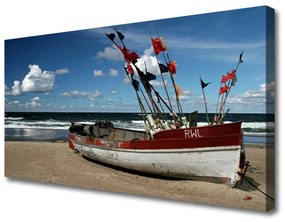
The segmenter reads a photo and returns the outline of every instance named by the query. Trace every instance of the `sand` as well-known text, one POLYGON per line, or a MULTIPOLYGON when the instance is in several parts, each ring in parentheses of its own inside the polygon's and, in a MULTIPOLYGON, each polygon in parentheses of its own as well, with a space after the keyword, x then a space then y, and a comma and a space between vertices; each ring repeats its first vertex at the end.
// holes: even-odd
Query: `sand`
POLYGON ((96 190, 101 190, 119 193, 125 193, 140 196, 144 196, 195 203, 241 209, 257 211, 267 211, 275 208, 275 201, 269 198, 275 198, 274 165, 274 146, 256 145, 247 145, 247 159, 250 163, 245 179, 241 185, 237 184, 235 188, 231 188, 224 184, 221 184, 199 181, 170 179, 162 178, 131 172, 108 166, 83 158, 80 154, 76 154, 69 148, 67 142, 35 142, 5 141, 5 176, 12 179, 33 181, 50 184, 57 184, 96 190))

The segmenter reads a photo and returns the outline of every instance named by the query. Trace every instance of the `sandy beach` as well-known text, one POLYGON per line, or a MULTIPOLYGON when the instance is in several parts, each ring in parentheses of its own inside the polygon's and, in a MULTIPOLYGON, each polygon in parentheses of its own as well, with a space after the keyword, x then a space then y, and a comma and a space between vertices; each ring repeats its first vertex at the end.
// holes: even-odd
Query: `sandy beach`
POLYGON ((186 180, 180 180, 152 177, 148 175, 143 175, 104 165, 83 158, 80 154, 76 154, 69 148, 67 143, 62 141, 52 142, 35 142, 5 141, 5 176, 12 179, 34 181, 42 183, 66 185, 76 187, 122 193, 166 199, 203 204, 211 204, 223 207, 257 211, 267 211, 275 208, 275 201, 269 198, 275 198, 274 167, 274 146, 256 145, 247 145, 247 159, 250 163, 246 177, 242 184, 238 184, 235 188, 231 188, 223 184, 219 184, 207 182, 186 180), (270 196, 266 197, 265 193, 270 196))

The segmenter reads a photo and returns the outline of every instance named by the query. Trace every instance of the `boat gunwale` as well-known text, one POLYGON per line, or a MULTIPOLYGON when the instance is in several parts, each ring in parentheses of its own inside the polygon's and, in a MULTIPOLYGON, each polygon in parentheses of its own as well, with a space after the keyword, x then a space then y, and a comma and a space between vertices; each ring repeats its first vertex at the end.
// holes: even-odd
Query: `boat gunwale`
POLYGON ((77 141, 73 141, 74 144, 88 147, 92 149, 97 149, 106 150, 114 152, 122 152, 141 153, 177 153, 175 154, 181 153, 200 152, 222 151, 233 150, 237 150, 241 148, 241 145, 230 145, 224 146, 204 147, 191 148, 173 149, 139 149, 127 148, 107 147, 90 144, 82 143, 77 141))

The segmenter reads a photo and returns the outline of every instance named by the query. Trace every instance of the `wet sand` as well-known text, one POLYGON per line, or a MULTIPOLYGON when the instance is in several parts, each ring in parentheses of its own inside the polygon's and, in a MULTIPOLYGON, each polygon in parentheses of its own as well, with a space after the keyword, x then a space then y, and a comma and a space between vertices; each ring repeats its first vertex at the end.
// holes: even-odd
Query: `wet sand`
POLYGON ((58 184, 89 189, 109 191, 111 192, 132 194, 138 196, 144 196, 188 202, 257 211, 267 211, 273 209, 275 205, 275 201, 270 198, 275 198, 275 191, 274 174, 275 170, 274 157, 274 145, 247 145, 247 159, 250 163, 246 177, 242 184, 237 184, 235 188, 231 188, 224 184, 220 184, 198 181, 170 179, 156 177, 132 172, 104 165, 87 159, 69 149, 67 143, 62 141, 52 142, 35 142, 5 141, 5 176, 17 180, 25 180, 51 184, 58 184))

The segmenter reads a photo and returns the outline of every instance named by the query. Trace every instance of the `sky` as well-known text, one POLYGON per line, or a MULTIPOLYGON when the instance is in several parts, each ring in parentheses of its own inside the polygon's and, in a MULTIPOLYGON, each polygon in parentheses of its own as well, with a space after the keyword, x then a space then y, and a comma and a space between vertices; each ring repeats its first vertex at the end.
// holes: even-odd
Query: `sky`
MULTIPOLYGON (((175 60, 177 64, 177 72, 174 76, 175 81, 183 91, 180 99, 184 112, 190 112, 194 111, 205 112, 205 106, 200 81, 200 77, 209 84, 204 90, 209 113, 215 113, 217 105, 222 76, 236 68, 241 52, 243 52, 243 62, 239 66, 237 72, 237 83, 231 89, 226 105, 232 113, 257 113, 274 112, 274 91, 275 87, 274 68, 274 33, 266 32, 266 7, 256 7, 243 9, 150 21, 106 27, 14 39, 5 40, 5 111, 55 112, 140 112, 136 95, 123 68, 124 62, 123 55, 104 34, 114 32, 114 27, 125 35, 124 42, 130 51, 135 51, 140 57, 138 65, 143 69, 145 61, 147 70, 157 75, 156 79, 150 82, 167 101, 160 74, 157 70, 157 60, 165 64, 164 58, 161 52, 156 59, 151 42, 151 37, 162 36, 168 49, 166 52, 171 60, 175 60)), ((171 102, 175 108, 175 94, 168 74, 163 74, 171 102)), ((118 36, 114 40, 120 44, 118 36)), ((268 30, 275 31, 271 26, 268 30)))

